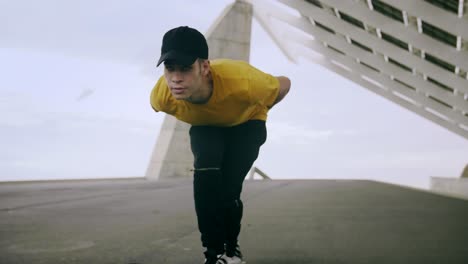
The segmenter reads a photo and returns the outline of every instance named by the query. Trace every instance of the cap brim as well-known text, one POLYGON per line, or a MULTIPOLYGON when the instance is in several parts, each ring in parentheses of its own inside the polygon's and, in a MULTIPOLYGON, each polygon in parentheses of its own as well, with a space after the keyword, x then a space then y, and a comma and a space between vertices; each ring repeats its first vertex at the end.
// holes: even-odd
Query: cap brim
POLYGON ((192 65, 195 61, 197 58, 193 56, 185 54, 180 52, 174 51, 169 51, 163 54, 162 54, 157 64, 158 67, 162 62, 166 61, 170 61, 176 64, 181 65, 192 65))

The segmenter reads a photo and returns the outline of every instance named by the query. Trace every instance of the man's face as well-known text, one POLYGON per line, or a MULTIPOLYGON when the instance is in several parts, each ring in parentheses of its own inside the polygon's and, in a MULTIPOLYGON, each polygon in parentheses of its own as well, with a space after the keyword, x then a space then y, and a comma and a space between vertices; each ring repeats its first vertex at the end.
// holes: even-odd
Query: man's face
POLYGON ((169 61, 164 63, 165 67, 164 74, 165 77, 170 90, 175 99, 180 100, 186 100, 190 98, 193 94, 198 92, 201 87, 203 78, 202 77, 201 65, 197 59, 192 65, 179 65, 172 63, 169 61))

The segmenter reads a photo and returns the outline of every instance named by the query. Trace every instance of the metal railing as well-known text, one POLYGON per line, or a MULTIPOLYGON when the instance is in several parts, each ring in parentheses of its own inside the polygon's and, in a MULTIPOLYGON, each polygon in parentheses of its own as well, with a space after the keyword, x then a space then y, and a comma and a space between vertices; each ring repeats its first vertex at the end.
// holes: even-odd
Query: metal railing
POLYGON ((271 180, 271 178, 265 173, 259 169, 257 167, 253 166, 250 171, 249 173, 248 180, 254 180, 255 172, 263 178, 262 180, 271 180))

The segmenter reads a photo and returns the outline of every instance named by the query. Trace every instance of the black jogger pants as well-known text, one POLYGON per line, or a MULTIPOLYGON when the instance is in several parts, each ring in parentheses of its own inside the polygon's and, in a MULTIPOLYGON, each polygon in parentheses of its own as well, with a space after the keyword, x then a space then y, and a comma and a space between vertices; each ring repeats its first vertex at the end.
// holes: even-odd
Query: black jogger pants
POLYGON ((265 121, 257 120, 251 120, 242 124, 231 127, 197 126, 191 126, 190 131, 191 148, 194 155, 194 192, 195 206, 202 243, 204 247, 219 254, 224 252, 224 244, 235 246, 240 232, 243 209, 243 204, 240 198, 244 179, 258 155, 260 147, 266 140, 266 130, 265 121))

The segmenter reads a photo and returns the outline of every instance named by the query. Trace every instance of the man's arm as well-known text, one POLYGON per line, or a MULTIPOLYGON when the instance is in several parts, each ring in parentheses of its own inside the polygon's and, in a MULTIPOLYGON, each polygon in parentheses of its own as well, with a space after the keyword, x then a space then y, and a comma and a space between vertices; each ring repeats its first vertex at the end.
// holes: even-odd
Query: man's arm
POLYGON ((280 84, 279 91, 278 95, 272 106, 269 108, 271 108, 282 100, 288 93, 290 89, 291 83, 290 79, 288 77, 282 76, 278 76, 275 78, 277 78, 280 84))

